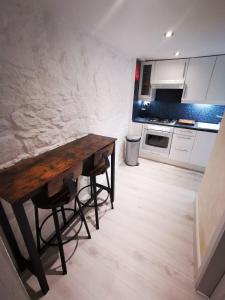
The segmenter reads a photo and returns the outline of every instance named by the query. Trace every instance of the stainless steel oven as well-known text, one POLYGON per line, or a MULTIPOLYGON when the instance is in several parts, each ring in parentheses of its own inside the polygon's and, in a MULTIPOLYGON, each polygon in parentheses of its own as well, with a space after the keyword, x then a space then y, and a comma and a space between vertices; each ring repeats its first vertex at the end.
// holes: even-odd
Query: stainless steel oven
POLYGON ((145 125, 143 130, 142 139, 141 149, 142 153, 146 155, 149 154, 156 154, 167 157, 169 156, 169 152, 170 150, 173 132, 173 127, 157 125, 150 124, 152 125, 145 125))

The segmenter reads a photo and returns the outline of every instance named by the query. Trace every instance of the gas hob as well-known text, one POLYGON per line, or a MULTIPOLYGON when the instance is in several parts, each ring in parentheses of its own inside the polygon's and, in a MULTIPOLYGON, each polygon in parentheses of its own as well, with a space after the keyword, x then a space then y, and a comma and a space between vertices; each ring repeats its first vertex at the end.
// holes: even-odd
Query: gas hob
POLYGON ((149 118, 147 122, 151 124, 166 125, 175 125, 176 121, 177 120, 169 119, 162 119, 154 117, 155 118, 149 118))

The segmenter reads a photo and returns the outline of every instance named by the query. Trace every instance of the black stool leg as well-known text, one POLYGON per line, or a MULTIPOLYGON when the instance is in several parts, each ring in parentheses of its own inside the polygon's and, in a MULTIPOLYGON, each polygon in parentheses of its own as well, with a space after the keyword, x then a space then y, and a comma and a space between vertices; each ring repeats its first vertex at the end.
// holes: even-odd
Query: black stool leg
POLYGON ((84 222, 85 226, 88 236, 89 239, 91 239, 90 231, 89 230, 84 214, 82 210, 82 209, 81 205, 77 196, 76 195, 76 199, 79 211, 81 218, 82 221, 84 222))
POLYGON ((90 190, 91 196, 90 194, 92 200, 93 198, 93 181, 91 176, 90 179, 90 190))
POLYGON ((56 232, 58 243, 59 250, 61 259, 63 274, 67 274, 67 270, 66 265, 64 253, 62 242, 60 230, 59 222, 56 208, 52 209, 54 221, 56 232))
MULTIPOLYGON (((75 197, 74 202, 74 210, 76 214, 77 211, 77 203, 78 197, 75 197)), ((75 182, 76 186, 76 192, 78 189, 78 180, 77 178, 75 182)))
POLYGON ((64 225, 66 225, 66 221, 67 222, 65 213, 64 206, 61 206, 61 214, 62 212, 63 221, 64 225))
POLYGON ((98 213, 97 198, 96 183, 96 178, 94 175, 92 178, 93 197, 94 199, 95 213, 96 225, 96 229, 99 229, 99 220, 98 213))
POLYGON ((114 209, 113 203, 111 195, 111 189, 109 181, 108 173, 106 169, 105 175, 106 173, 107 184, 109 191, 110 200, 111 204, 111 208, 114 209))
POLYGON ((34 206, 35 214, 35 218, 36 234, 36 238, 37 250, 40 251, 40 233, 39 220, 39 216, 38 207, 34 206))

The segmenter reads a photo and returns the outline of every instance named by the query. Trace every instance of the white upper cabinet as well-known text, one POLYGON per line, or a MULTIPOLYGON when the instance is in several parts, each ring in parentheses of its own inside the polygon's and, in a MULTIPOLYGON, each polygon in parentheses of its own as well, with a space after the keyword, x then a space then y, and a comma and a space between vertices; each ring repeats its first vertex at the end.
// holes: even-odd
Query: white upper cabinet
POLYGON ((141 66, 139 90, 139 98, 153 100, 157 88, 165 88, 168 84, 168 88, 171 88, 171 84, 175 88, 183 88, 182 102, 185 103, 216 104, 220 104, 225 105, 225 86, 224 82, 225 74, 225 55, 218 56, 213 56, 184 59, 165 60, 155 61, 150 61, 142 62, 141 66))
POLYGON ((220 104, 225 105, 225 55, 223 55, 217 57, 215 67, 212 76, 207 95, 206 99, 206 103, 211 104, 220 104))
POLYGON ((215 55, 210 57, 191 58, 188 65, 185 81, 185 85, 183 93, 182 102, 200 103, 204 103, 206 102, 206 98, 207 92, 212 74, 216 59, 215 55))
POLYGON ((156 84, 168 82, 172 82, 183 83, 184 81, 185 72, 187 60, 185 59, 179 59, 175 60, 168 60, 156 61, 154 71, 152 75, 151 84, 156 84))

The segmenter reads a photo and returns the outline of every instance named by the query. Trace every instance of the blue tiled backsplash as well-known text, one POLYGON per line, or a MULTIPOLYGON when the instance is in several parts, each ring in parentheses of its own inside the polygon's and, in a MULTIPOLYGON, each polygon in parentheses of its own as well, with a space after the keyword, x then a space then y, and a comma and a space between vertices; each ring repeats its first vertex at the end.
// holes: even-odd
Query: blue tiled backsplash
MULTIPOLYGON (((168 103, 155 101, 151 101, 149 105, 146 113, 146 117, 150 117, 167 118, 176 120, 181 118, 186 119, 193 119, 197 122, 217 123, 221 121, 221 118, 218 117, 223 115, 225 108, 225 106, 221 105, 198 104, 178 103, 168 103)), ((144 106, 144 102, 140 100, 134 101, 133 112, 133 120, 134 122, 136 117, 140 117, 140 109, 144 106)))

